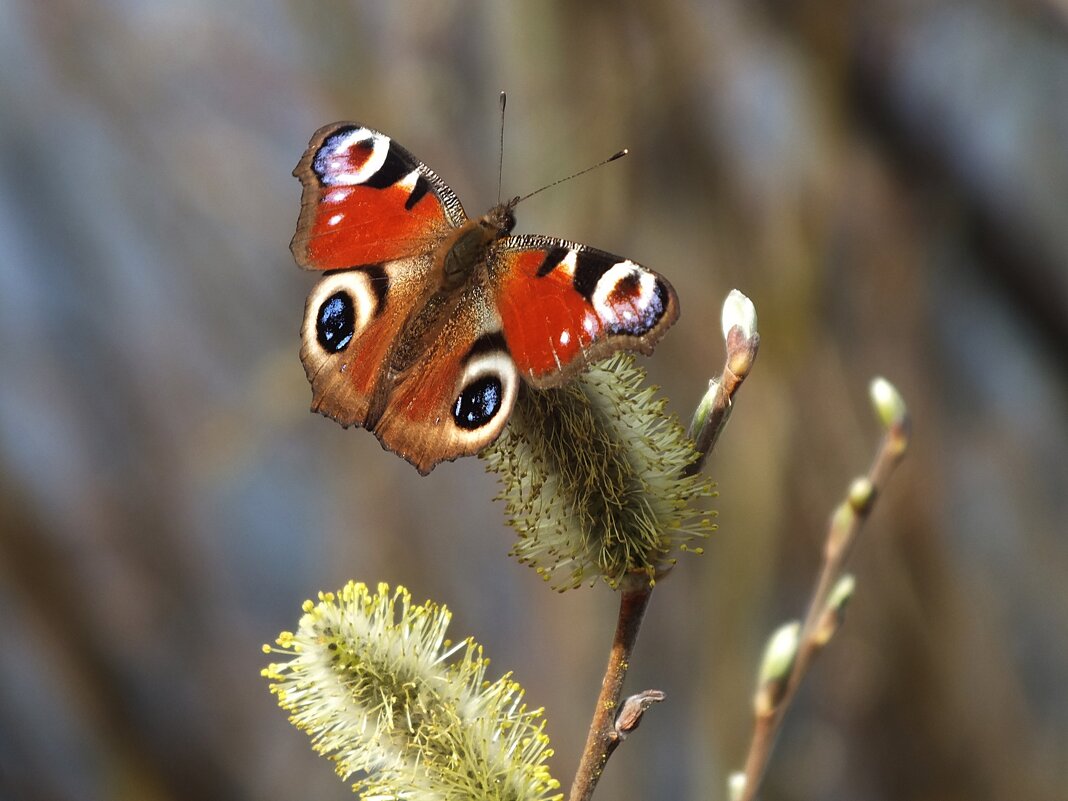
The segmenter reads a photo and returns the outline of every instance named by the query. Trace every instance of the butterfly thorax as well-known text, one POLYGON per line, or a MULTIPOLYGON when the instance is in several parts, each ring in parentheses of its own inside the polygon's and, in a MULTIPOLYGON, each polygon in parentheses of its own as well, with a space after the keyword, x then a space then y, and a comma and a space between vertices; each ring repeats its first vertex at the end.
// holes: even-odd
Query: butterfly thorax
POLYGON ((421 354, 426 352, 441 334, 462 299, 466 289, 480 279, 475 276, 486 266, 488 253, 494 242, 508 235, 516 224, 513 209, 517 198, 497 205, 480 218, 469 220, 444 241, 435 255, 440 273, 440 282, 437 289, 419 306, 412 312, 404 324, 387 362, 385 379, 378 382, 383 388, 391 386, 405 374, 421 354))
POLYGON ((494 207, 479 219, 469 221, 456 230, 455 234, 444 243, 441 249, 442 289, 450 291, 465 285, 479 266, 485 263, 486 252, 495 241, 508 235, 515 226, 514 206, 518 197, 494 207))

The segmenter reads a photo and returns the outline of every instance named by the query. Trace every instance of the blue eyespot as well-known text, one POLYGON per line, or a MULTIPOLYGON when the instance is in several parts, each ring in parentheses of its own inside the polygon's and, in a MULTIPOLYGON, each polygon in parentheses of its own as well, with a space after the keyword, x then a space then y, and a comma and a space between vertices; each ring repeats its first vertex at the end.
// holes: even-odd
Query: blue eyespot
POLYGON ((318 311, 316 326, 317 339, 323 349, 331 353, 336 353, 346 348, 354 335, 355 315, 351 297, 345 291, 339 291, 323 302, 318 311))
POLYGON ((453 412, 454 419, 458 427, 467 430, 475 430, 488 424, 500 411, 503 398, 503 386, 498 376, 487 375, 478 379, 464 388, 456 401, 453 412))

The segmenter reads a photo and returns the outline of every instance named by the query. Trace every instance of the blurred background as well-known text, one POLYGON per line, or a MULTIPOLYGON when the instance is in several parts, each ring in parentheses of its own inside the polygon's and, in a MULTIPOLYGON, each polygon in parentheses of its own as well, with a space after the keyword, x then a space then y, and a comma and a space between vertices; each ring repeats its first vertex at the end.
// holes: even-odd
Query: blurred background
POLYGON ((0 0, 0 606, 6 639, 0 654, 0 796, 15 799, 343 799, 351 795, 267 694, 260 645, 296 623, 301 600, 352 579, 401 583, 454 609, 453 636, 476 635, 500 672, 514 669, 534 706, 545 706, 556 754, 551 767, 566 789, 576 766, 614 625, 617 597, 602 585, 557 595, 506 555, 513 539, 479 459, 443 465, 425 479, 369 436, 308 413, 310 394, 298 357, 298 326, 313 277, 296 269, 288 252, 301 192, 290 172, 320 124, 350 118, 391 134, 450 182, 473 215, 496 200, 499 90, 509 90, 504 193, 524 193, 629 146, 631 157, 523 203, 518 231, 561 235, 626 255, 665 273, 679 290, 683 317, 645 364, 685 420, 722 360, 719 305, 734 286, 756 301, 762 332, 761 355, 708 470, 719 481, 720 532, 657 588, 627 686, 668 692, 608 768, 598 798, 721 799, 748 746, 753 675, 765 637, 780 621, 801 614, 815 575, 828 513, 869 459, 879 434, 865 395, 872 375, 888 376, 906 396, 915 419, 914 448, 878 506, 852 564, 859 586, 845 628, 811 673, 781 737, 762 798, 888 800, 1064 799, 1068 782, 1068 189, 1068 4, 1063 0, 746 0, 558 3, 76 0, 0 0))

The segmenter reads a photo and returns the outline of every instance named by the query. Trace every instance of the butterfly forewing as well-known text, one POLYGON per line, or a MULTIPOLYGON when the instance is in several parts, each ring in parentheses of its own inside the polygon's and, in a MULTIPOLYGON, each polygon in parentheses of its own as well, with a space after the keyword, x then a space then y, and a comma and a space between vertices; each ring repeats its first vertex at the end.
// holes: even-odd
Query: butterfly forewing
POLYGON ((622 349, 650 354, 656 342, 679 315, 678 302, 673 288, 662 276, 627 259, 569 241, 534 235, 505 238, 493 259, 491 274, 505 338, 521 376, 535 387, 554 387, 595 361, 622 349))
POLYGON ((357 123, 342 122, 326 126, 317 131, 294 172, 303 184, 301 213, 291 249, 300 267, 329 272, 309 293, 302 330, 302 361, 313 390, 312 408, 344 425, 368 426, 370 414, 378 417, 391 389, 382 369, 414 308, 434 289, 434 251, 453 229, 467 220, 457 198, 437 175, 389 137, 357 123))
POLYGON ((442 180, 404 148, 385 135, 357 123, 343 122, 326 126, 317 131, 293 173, 303 184, 301 213, 291 249, 298 264, 306 269, 330 270, 384 263, 433 251, 448 232, 467 220, 459 200, 442 180))

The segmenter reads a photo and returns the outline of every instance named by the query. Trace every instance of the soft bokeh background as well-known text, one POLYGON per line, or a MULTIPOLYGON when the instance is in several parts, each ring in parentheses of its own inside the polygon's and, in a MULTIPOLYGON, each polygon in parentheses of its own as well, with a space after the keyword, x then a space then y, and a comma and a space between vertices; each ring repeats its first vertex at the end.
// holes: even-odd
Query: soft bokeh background
POLYGON ((604 798, 720 799, 747 746, 753 673, 766 633, 804 607, 829 512, 852 476, 865 468, 878 434, 866 403, 867 380, 884 373, 905 393, 915 417, 915 448, 883 498, 853 564, 860 584, 845 630, 811 675, 779 743, 764 799, 1064 799, 1068 781, 1068 144, 1068 4, 1063 0, 885 0, 527 3, 427 2, 357 3, 0 0, 0 710, 0 797, 16 799, 344 799, 350 793, 288 724, 259 677, 260 645, 295 623, 302 599, 352 578, 404 584, 455 609, 454 635, 476 634, 500 671, 515 669, 533 704, 547 707, 557 777, 570 784, 610 640, 617 600, 604 586, 557 595, 506 556, 512 538, 478 459, 441 466, 426 480, 367 436, 310 414, 296 334, 310 277, 295 269, 287 249, 301 193, 290 172, 318 125, 351 118, 392 134, 450 181, 472 214, 496 199, 497 91, 509 90, 505 192, 526 192, 627 145, 631 157, 522 204, 519 229, 568 236, 638 259, 671 277, 684 312, 647 367, 685 418, 720 362, 719 303, 732 286, 752 296, 760 314, 763 350, 709 470, 720 482, 721 529, 701 559, 690 558, 656 591, 628 686, 669 693, 611 763, 599 792, 604 798))

